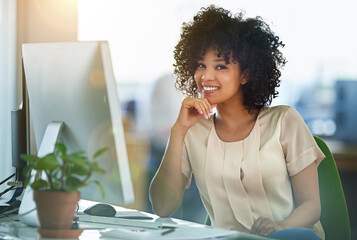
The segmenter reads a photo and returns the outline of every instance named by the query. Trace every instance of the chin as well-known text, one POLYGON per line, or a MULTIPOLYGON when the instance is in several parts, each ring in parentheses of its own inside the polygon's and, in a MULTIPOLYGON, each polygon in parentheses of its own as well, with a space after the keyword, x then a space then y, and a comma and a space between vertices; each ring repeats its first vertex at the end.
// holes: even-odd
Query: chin
POLYGON ((206 98, 209 102, 211 105, 218 104, 221 102, 215 98, 206 97, 206 98))
POLYGON ((220 102, 218 98, 217 100, 217 97, 212 94, 202 94, 202 96, 208 100, 211 105, 220 103, 221 101, 220 102))

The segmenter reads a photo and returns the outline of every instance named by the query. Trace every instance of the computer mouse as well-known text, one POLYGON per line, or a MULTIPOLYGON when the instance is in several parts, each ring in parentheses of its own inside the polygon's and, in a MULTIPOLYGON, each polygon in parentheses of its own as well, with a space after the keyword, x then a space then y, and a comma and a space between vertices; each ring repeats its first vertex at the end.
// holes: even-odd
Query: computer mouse
POLYGON ((91 206, 84 210, 84 214, 85 213, 89 215, 98 216, 110 217, 114 217, 116 215, 116 211, 114 207, 108 204, 100 203, 98 204, 94 204, 96 205, 91 206))

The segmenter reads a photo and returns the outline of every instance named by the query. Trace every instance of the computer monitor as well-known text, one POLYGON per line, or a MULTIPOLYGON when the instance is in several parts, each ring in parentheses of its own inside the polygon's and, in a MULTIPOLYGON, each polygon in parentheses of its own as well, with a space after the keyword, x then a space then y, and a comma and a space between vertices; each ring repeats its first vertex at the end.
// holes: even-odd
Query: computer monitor
MULTIPOLYGON (((122 120, 121 109, 113 71, 109 46, 106 41, 76 42, 24 44, 22 49, 25 74, 29 100, 30 117, 33 125, 34 134, 39 156, 43 156, 53 151, 57 139, 66 144, 69 152, 84 150, 90 158, 99 149, 108 146, 109 150, 98 159, 99 165, 107 171, 105 175, 94 174, 92 179, 100 181, 105 191, 105 198, 101 196, 99 188, 94 184, 80 190, 82 199, 92 200, 114 204, 128 204, 134 201, 133 187, 130 174, 122 120)), ((32 199, 34 192, 27 186, 19 211, 20 215, 32 210, 35 205, 32 199)), ((32 225, 33 217, 26 213, 21 219, 25 223, 32 225)))
POLYGON ((12 166, 16 169, 15 180, 18 181, 24 181, 23 170, 26 165, 25 161, 20 158, 21 154, 25 154, 29 153, 30 146, 29 141, 30 143, 29 136, 29 122, 27 118, 28 116, 28 100, 25 79, 23 75, 22 82, 22 89, 21 94, 22 100, 19 106, 12 110, 11 111, 11 135, 12 157, 12 166))

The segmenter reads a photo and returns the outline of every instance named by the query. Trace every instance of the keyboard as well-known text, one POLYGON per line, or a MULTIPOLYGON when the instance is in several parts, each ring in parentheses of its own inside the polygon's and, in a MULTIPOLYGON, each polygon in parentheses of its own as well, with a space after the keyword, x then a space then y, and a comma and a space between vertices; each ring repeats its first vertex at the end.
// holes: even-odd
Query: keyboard
POLYGON ((84 222, 115 225, 120 226, 134 227, 150 229, 160 229, 170 227, 168 228, 176 227, 177 223, 167 223, 157 222, 145 220, 140 220, 126 219, 118 217, 105 217, 88 215, 88 214, 77 213, 76 215, 79 219, 79 223, 84 222))

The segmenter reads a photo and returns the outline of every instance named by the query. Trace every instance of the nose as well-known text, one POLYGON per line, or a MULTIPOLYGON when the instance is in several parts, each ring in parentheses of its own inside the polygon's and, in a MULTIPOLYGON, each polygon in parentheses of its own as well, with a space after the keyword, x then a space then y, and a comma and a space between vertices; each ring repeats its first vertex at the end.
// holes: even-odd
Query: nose
POLYGON ((215 76, 213 72, 209 70, 206 70, 204 74, 203 74, 201 78, 203 81, 207 81, 212 80, 216 77, 215 76))

